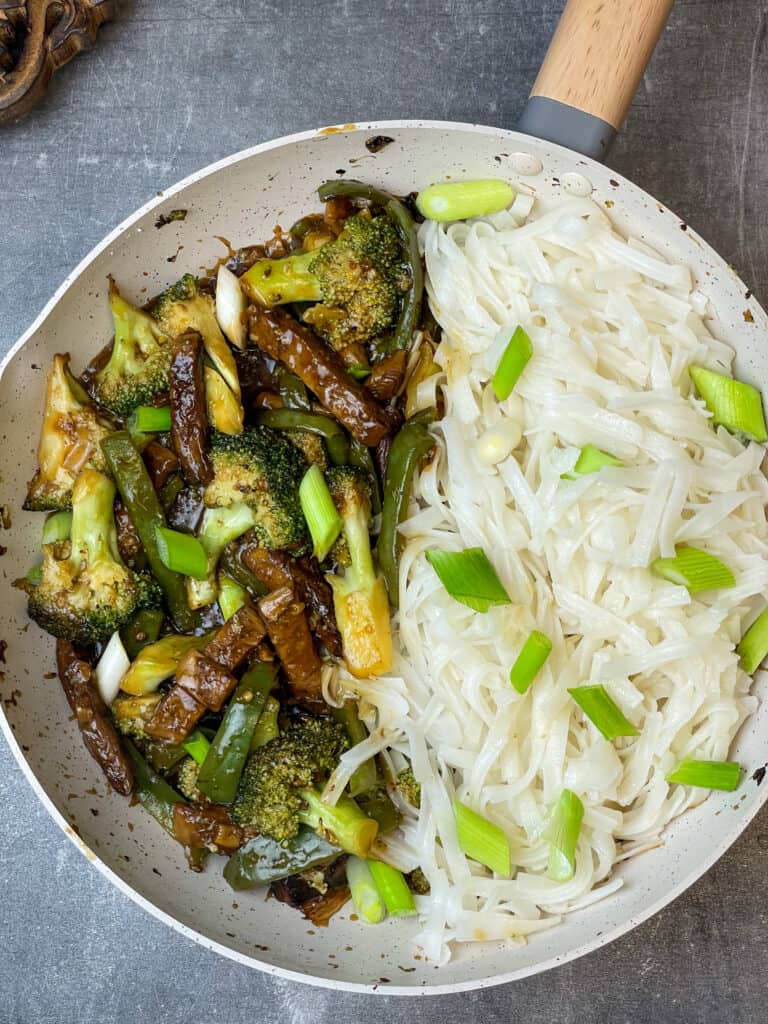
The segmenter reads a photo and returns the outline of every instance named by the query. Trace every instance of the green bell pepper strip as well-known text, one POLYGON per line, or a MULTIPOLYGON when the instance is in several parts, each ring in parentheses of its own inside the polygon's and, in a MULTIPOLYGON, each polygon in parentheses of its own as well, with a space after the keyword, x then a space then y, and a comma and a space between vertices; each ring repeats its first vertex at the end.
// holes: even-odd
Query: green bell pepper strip
POLYGON ((174 473, 169 478, 160 490, 160 502, 164 512, 166 513, 170 510, 178 496, 185 487, 184 481, 180 474, 174 473))
MULTIPOLYGON (((368 736, 368 731, 358 716, 355 701, 347 701, 339 708, 334 708, 332 712, 334 719, 343 726, 351 744, 355 745, 365 740, 368 736)), ((359 766, 352 775, 349 782, 349 792, 353 798, 372 791, 377 785, 378 777, 375 760, 371 758, 359 766)))
POLYGON ((274 664, 258 663, 244 675, 235 692, 200 769, 197 786, 200 791, 214 802, 224 804, 232 803, 235 798, 245 762, 250 751, 253 734, 268 696, 276 681, 277 670, 274 664))
POLYGON ((161 825, 173 837, 173 806, 177 803, 185 803, 184 798, 163 779, 149 764, 130 740, 124 739, 125 746, 133 764, 135 784, 134 792, 143 806, 161 825))
POLYGON ((279 392, 284 408, 307 412, 311 412, 311 404, 306 387, 299 377, 283 367, 279 369, 278 378, 279 392))
POLYGON ((133 661, 143 648, 156 641, 159 637, 164 618, 163 612, 155 609, 144 609, 133 616, 121 632, 121 639, 128 658, 133 661))
POLYGON ((378 822, 379 826, 379 834, 382 835, 393 830, 398 827, 402 819, 402 815, 389 797, 384 793, 373 793, 370 797, 362 796, 357 801, 364 814, 378 822))
POLYGON ((270 696, 266 701, 253 733, 250 750, 252 751, 276 738, 279 734, 279 722, 280 704, 278 700, 270 696))
POLYGON ((244 566, 237 553, 241 537, 227 545, 219 558, 218 566, 220 571, 229 577, 251 594, 258 597, 266 594, 269 590, 253 573, 244 566))
POLYGON ((319 199, 323 202, 339 197, 367 200, 380 206, 395 228, 405 255, 405 259, 412 285, 403 299, 397 323, 388 350, 409 349, 420 315, 424 286, 424 272, 418 246, 416 226, 407 208, 403 203, 386 192, 352 179, 327 181, 318 188, 319 199))
POLYGON ((244 890, 262 886, 305 870, 322 866, 334 860, 342 852, 339 848, 329 843, 310 829, 302 827, 296 837, 283 844, 265 835, 252 839, 230 857, 224 869, 224 878, 234 890, 244 890))
POLYGON ((346 435, 340 425, 329 417, 296 409, 282 408, 259 413, 255 422, 280 430, 302 429, 318 435, 325 441, 330 461, 335 465, 345 465, 348 458, 348 443, 346 435))
POLYGON ((397 529, 407 513, 414 471, 420 461, 434 446, 434 440, 429 433, 426 422, 408 422, 402 427, 393 440, 387 463, 380 533, 376 549, 380 568, 385 578, 390 602, 396 609, 399 605, 398 580, 399 545, 397 529))
POLYGON ((183 576, 167 568, 160 556, 157 540, 156 527, 166 527, 165 517, 146 468, 127 431, 118 431, 102 440, 102 448, 109 468, 126 509, 143 545, 152 572, 163 590, 170 615, 175 625, 181 632, 188 633, 194 631, 198 623, 198 616, 189 608, 183 576))
POLYGON ((349 449, 349 464, 366 472, 370 478, 371 486, 371 502, 373 515, 378 515, 382 509, 379 481, 373 459, 370 450, 354 438, 350 438, 349 449))

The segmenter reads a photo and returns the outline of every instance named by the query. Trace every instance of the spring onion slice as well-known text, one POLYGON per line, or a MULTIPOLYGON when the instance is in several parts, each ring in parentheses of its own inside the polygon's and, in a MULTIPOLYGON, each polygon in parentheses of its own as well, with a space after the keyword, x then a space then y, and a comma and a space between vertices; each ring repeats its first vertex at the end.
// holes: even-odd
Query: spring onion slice
POLYGON ((508 877, 511 873, 511 855, 508 837, 500 827, 486 819, 458 800, 454 800, 453 804, 459 847, 465 855, 484 865, 497 874, 508 877))
POLYGON ((519 694, 524 694, 532 683, 552 651, 552 643, 546 635, 534 629, 528 637, 510 671, 510 682, 519 694))
POLYGON ((689 369, 689 374, 707 407, 713 415, 713 424, 725 426, 728 430, 747 434, 759 442, 768 441, 768 432, 765 421, 761 394, 757 389, 750 385, 699 366, 691 365, 689 369))
POLYGON ((353 364, 347 368, 347 372, 356 380, 361 381, 366 379, 371 373, 371 368, 363 364, 353 364))
POLYGON ((492 379, 492 387, 498 400, 502 401, 509 397, 527 364, 533 355, 533 345, 526 331, 519 325, 515 330, 502 356, 492 379))
POLYGON ((346 872, 347 880, 356 913, 364 920, 371 924, 380 923, 386 916, 387 908, 376 884, 368 862, 355 856, 349 856, 346 863, 346 872))
POLYGON ((572 878, 575 870, 575 853, 584 812, 583 803, 570 789, 563 789, 559 799, 553 809, 548 823, 543 833, 543 838, 549 842, 548 876, 555 881, 562 882, 572 878))
POLYGON ((705 551, 687 546, 676 547, 676 553, 674 557, 655 559, 651 564, 652 570, 661 577, 673 583, 684 586, 692 593, 734 587, 736 580, 730 569, 716 557, 705 551))
POLYGON ((228 621, 239 609, 245 605, 248 596, 246 590, 230 577, 224 573, 220 573, 218 579, 218 603, 224 620, 228 621))
POLYGON ((158 407, 146 406, 138 406, 134 412, 132 427, 135 432, 144 433, 163 433, 171 430, 171 411, 169 406, 158 407))
POLYGON ((68 539, 71 533, 72 513, 69 511, 59 511, 53 513, 47 517, 43 525, 42 538, 42 545, 49 544, 68 539))
POLYGON ((123 645, 119 632, 115 632, 111 637, 104 650, 96 666, 94 674, 99 693, 105 704, 109 707, 115 699, 120 689, 120 682, 130 668, 130 660, 123 645))
POLYGON ((319 561, 323 560, 339 535, 342 527, 342 522, 329 491, 322 472, 317 464, 313 464, 303 477, 299 489, 300 502, 314 545, 313 553, 319 561))
POLYGON ((602 685, 586 685, 567 690, 571 697, 600 732, 606 740, 611 741, 618 737, 639 736, 639 730, 627 719, 602 685))
POLYGON ((472 181, 455 182, 434 184, 423 190, 417 195, 416 204, 419 210, 426 219, 441 222, 460 220, 489 215, 507 208, 515 199, 515 191, 506 181, 499 179, 481 179, 472 181))
POLYGON ((201 766, 205 760, 211 745, 207 737, 198 729, 195 729, 182 744, 185 751, 201 766))
POLYGON ((434 569, 449 594, 456 600, 481 613, 485 613, 493 606, 510 604, 511 600, 481 547, 466 549, 460 552, 451 552, 432 550, 426 552, 427 559, 434 569))
POLYGON ((737 762, 721 761, 691 760, 686 759, 679 763, 673 771, 665 777, 668 782, 691 786, 732 792, 738 788, 740 776, 740 766, 737 762))
POLYGON ((768 607, 766 607, 745 633, 736 649, 741 661, 742 667, 750 676, 754 673, 768 654, 768 607))
POLYGON ((190 534, 183 533, 164 527, 156 527, 156 537, 159 556, 164 565, 170 570, 198 580, 206 580, 208 573, 208 561, 205 549, 198 539, 190 534))
POLYGON ((564 474, 564 479, 576 479, 580 476, 594 473, 608 466, 623 466, 623 461, 592 445, 586 445, 581 450, 573 469, 572 473, 564 474))
POLYGON ((380 861, 369 859, 367 864, 378 892, 386 907, 387 912, 395 917, 411 916, 417 913, 413 896, 403 875, 400 871, 393 867, 380 861))

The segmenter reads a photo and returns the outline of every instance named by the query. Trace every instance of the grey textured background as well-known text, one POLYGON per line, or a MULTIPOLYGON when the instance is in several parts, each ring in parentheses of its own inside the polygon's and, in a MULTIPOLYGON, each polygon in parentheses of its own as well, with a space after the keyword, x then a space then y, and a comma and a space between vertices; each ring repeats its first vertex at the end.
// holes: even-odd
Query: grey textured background
MULTIPOLYGON (((0 130, 0 350, 4 351, 30 322, 69 269, 116 223, 155 192, 197 168, 240 148, 290 131, 359 119, 417 116, 514 126, 564 0, 218 0, 123 0, 121 20, 103 29, 97 49, 77 59, 57 76, 44 105, 19 126, 0 130)), ((350 996, 269 979, 208 953, 149 918, 90 868, 39 807, 6 747, 0 746, 0 1022, 11 1024, 241 1022, 411 1021, 440 1022, 451 1016, 483 1024, 517 1018, 533 1024, 678 1024, 749 1024, 766 1021, 768 813, 764 812, 714 869, 668 909, 609 948, 542 976, 482 993, 411 1002, 350 996)), ((679 0, 610 163, 677 210, 738 268, 764 304, 768 299, 768 6, 761 0, 679 0)))

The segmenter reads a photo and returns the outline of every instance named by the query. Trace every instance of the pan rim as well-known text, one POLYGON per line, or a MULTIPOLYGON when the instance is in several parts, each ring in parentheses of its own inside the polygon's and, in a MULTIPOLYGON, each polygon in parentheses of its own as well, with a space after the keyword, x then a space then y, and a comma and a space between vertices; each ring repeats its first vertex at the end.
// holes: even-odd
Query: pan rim
MULTIPOLYGON (((768 800, 768 786, 757 796, 749 810, 703 860, 666 893, 637 914, 568 952, 505 973, 463 981, 412 986, 375 984, 337 980, 303 973, 269 963, 231 948, 185 924, 153 903, 120 877, 80 838, 52 801, 20 748, 4 712, 0 706, 0 728, 24 776, 53 820, 91 864, 121 892, 157 920, 200 945, 240 964, 275 977, 328 989, 357 993, 408 996, 450 995, 502 985, 541 973, 595 951, 626 934, 672 902, 708 871, 740 836, 768 800)), ((145 215, 188 187, 226 168, 271 150, 336 133, 377 132, 418 129, 496 135, 501 139, 518 141, 520 145, 545 146, 553 152, 578 161, 581 168, 594 168, 602 175, 607 168, 591 159, 560 146, 512 130, 482 124, 422 119, 395 119, 334 125, 289 134, 243 149, 197 170, 151 198, 121 222, 90 250, 68 274, 30 325, 10 348, 0 362, 0 381, 11 362, 45 322, 65 295, 98 256, 145 215)), ((711 260, 723 271, 734 272, 711 245, 689 227, 688 235, 704 248, 711 260)), ((619 173, 611 170, 614 179, 673 215, 673 211, 619 173)), ((750 303, 765 317, 764 313, 753 296, 750 303)))

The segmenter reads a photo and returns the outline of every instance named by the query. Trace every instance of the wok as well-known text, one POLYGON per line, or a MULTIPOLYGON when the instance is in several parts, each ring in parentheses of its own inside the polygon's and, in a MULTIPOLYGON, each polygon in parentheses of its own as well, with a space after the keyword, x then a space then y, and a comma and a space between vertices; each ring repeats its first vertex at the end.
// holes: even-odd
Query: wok
MULTIPOLYGON (((285 137, 246 150, 201 170, 152 200, 116 228, 77 266, 1 364, 0 429, 5 454, 0 499, 11 511, 12 524, 2 538, 8 550, 2 561, 6 581, 22 576, 38 555, 40 519, 20 510, 20 498, 33 472, 47 366, 55 352, 69 351, 77 371, 111 334, 105 283, 111 272, 126 295, 138 300, 163 288, 183 271, 211 266, 223 252, 217 235, 241 244, 267 236, 275 223, 289 224, 301 213, 316 206, 315 186, 343 172, 401 194, 438 180, 501 176, 536 194, 544 206, 568 193, 591 194, 621 228, 690 267, 710 301, 712 331, 737 349, 736 374, 759 386, 768 384, 767 317, 736 275, 697 233, 649 195, 599 163, 625 113, 670 8, 672 0, 570 0, 523 117, 525 133, 475 125, 413 120, 343 125, 285 137), (157 216, 179 207, 188 210, 186 219, 156 231, 157 216), (364 143, 377 134, 394 140, 372 155, 364 143), (178 265, 166 261, 183 245, 178 265)), ((32 788, 53 817, 100 872, 153 915, 206 947, 268 973, 336 988, 406 994, 444 993, 493 985, 538 972, 591 951, 626 932, 677 896, 721 856, 760 808, 768 793, 749 778, 767 759, 768 707, 764 703, 739 734, 733 754, 747 770, 738 794, 714 794, 671 826, 661 847, 618 867, 627 884, 613 897, 567 917, 557 928, 534 936, 527 945, 481 944, 463 948, 442 969, 413 955, 414 920, 395 920, 367 928, 342 911, 328 929, 314 931, 296 912, 254 893, 233 894, 222 879, 220 862, 198 876, 187 871, 182 851, 142 809, 111 793, 83 747, 57 683, 46 677, 55 667, 52 641, 26 619, 24 596, 6 585, 0 635, 7 643, 2 687, 5 711, 2 729, 32 788)), ((755 691, 765 698, 765 679, 757 678, 755 691)))

